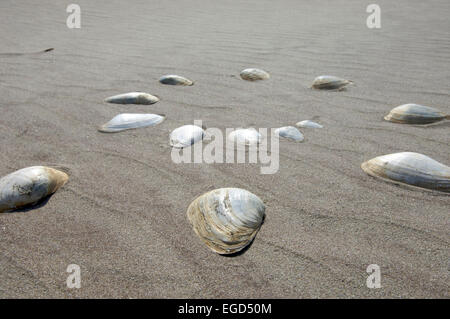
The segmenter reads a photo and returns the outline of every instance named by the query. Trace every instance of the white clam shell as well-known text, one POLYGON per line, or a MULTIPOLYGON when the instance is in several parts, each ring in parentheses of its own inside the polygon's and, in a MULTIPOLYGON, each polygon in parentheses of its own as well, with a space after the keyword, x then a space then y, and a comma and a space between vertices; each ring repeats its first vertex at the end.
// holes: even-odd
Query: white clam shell
POLYGON ((198 197, 188 206, 187 215, 189 220, 195 232, 208 247, 215 252, 221 254, 232 254, 241 250, 251 243, 259 230, 264 220, 265 214, 265 204, 255 195, 246 190, 238 188, 221 188, 209 192, 198 197))
POLYGON ((323 128, 323 126, 317 123, 310 120, 306 120, 296 123, 297 128, 298 127, 311 128, 323 128))
POLYGON ((166 76, 162 76, 159 80, 160 83, 170 85, 174 85, 191 86, 195 83, 194 82, 184 77, 176 75, 164 75, 166 76))
POLYGON ((201 127, 194 125, 184 125, 172 131, 170 135, 170 146, 177 148, 182 148, 187 147, 203 139, 205 135, 205 131, 201 127))
POLYGON ((241 71, 240 75, 242 79, 250 81, 265 80, 270 78, 270 77, 269 73, 263 70, 255 68, 248 68, 241 71))
POLYGON ((231 132, 228 136, 228 140, 236 144, 237 145, 255 145, 259 144, 262 140, 262 136, 257 130, 253 128, 249 128, 247 129, 237 129, 231 132))
POLYGON ((440 121, 445 119, 446 115, 438 110, 434 108, 426 106, 415 104, 405 104, 397 107, 391 110, 389 114, 384 117, 384 119, 391 122, 409 124, 428 124, 440 121))
POLYGON ((153 126, 158 124, 165 120, 165 115, 151 114, 123 113, 116 116, 111 120, 103 125, 98 129, 101 132, 109 133, 113 133, 122 131, 132 129, 149 126, 153 126))
POLYGON ((401 152, 377 157, 361 164, 362 169, 368 174, 372 176, 381 178, 385 180, 438 191, 446 192, 450 192, 450 167, 438 162, 431 158, 422 154, 411 152, 401 152))
POLYGON ((344 88, 347 85, 354 82, 334 76, 328 75, 323 75, 315 78, 312 85, 312 88, 316 89, 329 90, 340 90, 344 88))
POLYGON ((128 92, 130 93, 126 93, 112 96, 105 99, 105 102, 119 104, 139 104, 148 105, 153 104, 159 101, 159 98, 150 94, 142 92, 128 92))
POLYGON ((30 204, 35 204, 40 200, 53 193, 67 182, 69 178, 67 174, 61 171, 52 168, 41 166, 34 166, 21 169, 3 177, 0 180, 0 212, 12 210, 30 204))
POLYGON ((302 133, 296 128, 292 126, 288 126, 284 127, 278 128, 273 132, 279 136, 294 140, 300 142, 304 140, 304 137, 302 133))

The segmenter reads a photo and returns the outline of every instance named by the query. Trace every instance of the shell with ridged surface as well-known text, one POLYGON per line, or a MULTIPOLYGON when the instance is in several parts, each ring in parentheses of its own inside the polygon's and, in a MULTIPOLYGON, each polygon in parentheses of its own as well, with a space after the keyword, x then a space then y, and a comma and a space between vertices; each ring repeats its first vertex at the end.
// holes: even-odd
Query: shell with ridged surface
POLYGON ((444 192, 450 192, 450 167, 447 166, 429 157, 419 153, 409 152, 400 152, 377 157, 363 163, 361 167, 366 173, 374 177, 377 177, 390 182, 399 183, 422 188, 444 192))
POLYGON ((148 105, 153 104, 159 101, 158 97, 147 93, 141 92, 128 92, 130 93, 125 93, 112 96, 105 99, 105 102, 117 104, 137 104, 148 105))
POLYGON ((440 111, 434 108, 426 106, 415 104, 409 103, 411 104, 406 104, 396 107, 389 112, 389 114, 384 117, 384 120, 396 123, 409 124, 429 124, 444 120, 445 118, 450 119, 450 115, 446 115, 440 111))
POLYGON ((0 212, 3 212, 16 209, 26 205, 38 203, 42 199, 54 193, 67 182, 69 178, 66 173, 49 167, 41 166, 34 166, 21 169, 3 177, 0 180, 0 212))
POLYGON ((354 82, 352 82, 352 81, 329 75, 323 75, 315 78, 312 85, 312 88, 322 90, 342 90, 348 85, 354 82))
POLYGON ((240 77, 243 79, 248 81, 252 81, 265 80, 270 78, 270 77, 269 73, 263 70, 255 68, 249 68, 242 71, 241 70, 240 77))
POLYGON ((215 252, 221 254, 232 254, 238 252, 243 249, 252 242, 264 221, 265 213, 265 206, 259 197, 246 190, 238 188, 219 188, 204 194, 195 199, 188 207, 187 214, 189 220, 195 232, 208 247, 215 252))
POLYGON ((168 85, 174 85, 187 86, 191 86, 195 83, 193 81, 181 76, 175 75, 164 75, 166 76, 162 76, 159 80, 160 83, 168 85))

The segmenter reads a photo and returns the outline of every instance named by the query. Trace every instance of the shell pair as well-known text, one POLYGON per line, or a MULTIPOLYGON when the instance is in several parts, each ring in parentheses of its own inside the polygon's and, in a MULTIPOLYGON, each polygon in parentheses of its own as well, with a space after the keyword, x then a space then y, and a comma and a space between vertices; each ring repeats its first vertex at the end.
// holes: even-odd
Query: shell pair
POLYGON ((55 192, 67 182, 69 178, 66 173, 49 167, 41 166, 34 166, 21 169, 3 177, 0 180, 0 213, 16 209, 28 205, 36 204, 36 203, 55 192))

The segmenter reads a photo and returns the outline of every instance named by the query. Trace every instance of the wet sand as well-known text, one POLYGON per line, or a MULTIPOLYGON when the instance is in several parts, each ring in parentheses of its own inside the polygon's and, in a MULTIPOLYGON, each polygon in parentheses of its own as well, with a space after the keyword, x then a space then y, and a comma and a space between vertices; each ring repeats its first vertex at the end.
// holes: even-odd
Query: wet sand
POLYGON ((0 1, 0 53, 35 52, 52 47, 56 50, 38 55, 0 55, 0 176, 31 165, 52 165, 62 167, 70 173, 70 181, 39 209, 0 215, 0 298, 315 298, 319 297, 410 298, 449 298, 449 196, 399 187, 368 176, 359 168, 361 163, 376 156, 403 151, 420 152, 450 166, 450 120, 426 127, 393 124, 382 120, 391 108, 406 103, 425 104, 450 114, 450 5, 448 1, 381 1, 382 29, 366 28, 366 2, 356 1, 151 1, 76 1, 81 7, 81 29, 66 28, 66 4, 56 0, 30 1, 0 1), (280 170, 274 175, 260 175, 260 164, 174 164, 170 158, 169 133, 178 126, 191 123, 200 118, 208 128, 273 127, 292 125, 301 120, 312 119, 325 126, 321 129, 303 129, 304 143, 280 140, 280 170), (266 202, 266 220, 251 247, 238 257, 223 257, 212 252, 196 237, 186 217, 187 206, 199 195, 219 187, 244 187, 266 202), (166 122, 153 127, 113 134, 100 134, 95 128, 122 112, 167 114, 166 122), (308 89, 314 77, 323 74, 338 75, 357 83, 344 92, 325 92, 308 89), (131 91, 144 91, 162 98, 154 105, 116 105, 103 103, 105 97, 131 91), (259 67, 271 73, 271 80, 252 83, 241 80, 238 72, 247 67, 259 67), (163 74, 180 74, 196 81, 194 87, 163 86, 157 81, 163 74), (67 265, 78 264, 81 268, 81 289, 66 288, 67 265), (382 289, 366 288, 367 265, 380 265, 382 289))

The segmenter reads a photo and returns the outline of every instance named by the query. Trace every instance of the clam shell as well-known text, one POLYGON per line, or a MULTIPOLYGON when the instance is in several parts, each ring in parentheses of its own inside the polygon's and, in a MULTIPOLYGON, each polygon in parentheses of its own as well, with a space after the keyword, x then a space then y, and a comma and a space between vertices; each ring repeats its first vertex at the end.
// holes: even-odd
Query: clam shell
POLYGON ((229 141, 230 141, 237 144, 238 145, 252 145, 259 144, 262 140, 262 136, 257 130, 253 128, 250 128, 246 129, 238 129, 231 132, 228 136, 229 141))
POLYGON ((194 125, 184 125, 172 131, 170 135, 170 146, 177 148, 182 148, 187 147, 203 139, 205 135, 204 131, 201 127, 194 125))
POLYGON ((260 198, 246 190, 238 188, 220 188, 204 194, 195 199, 189 206, 187 212, 187 216, 195 232, 208 247, 215 252, 221 254, 232 254, 241 250, 251 243, 259 230, 264 220, 265 214, 265 206, 260 198))
POLYGON ((407 124, 428 124, 440 121, 445 119, 446 115, 438 110, 431 107, 415 104, 406 104, 396 107, 391 110, 389 114, 384 117, 384 119, 391 122, 407 124))
POLYGON ((283 137, 297 141, 301 141, 300 142, 304 140, 304 137, 302 133, 296 128, 292 126, 285 126, 287 127, 282 127, 275 130, 274 133, 282 137, 283 137))
POLYGON ((130 93, 126 93, 113 96, 109 97, 105 99, 105 102, 119 104, 141 104, 148 105, 153 104, 159 101, 159 98, 150 94, 142 92, 128 92, 130 93))
POLYGON ((446 192, 450 192, 450 167, 440 163, 425 155, 412 152, 401 152, 377 157, 361 164, 361 168, 368 174, 375 177, 381 178, 387 181, 400 183, 428 189, 446 192))
POLYGON ((340 90, 344 88, 347 85, 354 82, 334 76, 327 75, 323 75, 315 78, 314 82, 313 80, 312 88, 316 89, 329 90, 340 90))
POLYGON ((254 68, 248 68, 241 71, 240 75, 242 79, 250 81, 265 80, 270 78, 270 74, 265 71, 260 69, 254 68))
POLYGON ((313 128, 323 128, 323 126, 317 123, 310 120, 306 120, 296 123, 297 128, 298 127, 313 128))
POLYGON ((159 80, 160 83, 170 85, 176 85, 191 86, 195 83, 194 82, 188 79, 181 76, 175 75, 164 75, 166 76, 162 76, 159 80))
POLYGON ((158 124, 165 120, 165 115, 151 114, 123 113, 116 116, 111 120, 103 125, 98 129, 101 132, 109 133, 113 133, 122 131, 132 129, 149 126, 153 126, 158 124))
POLYGON ((3 212, 15 209, 30 204, 36 204, 38 201, 55 192, 68 181, 69 178, 67 174, 61 171, 52 168, 41 166, 34 166, 21 169, 3 177, 0 180, 0 212, 3 212))

